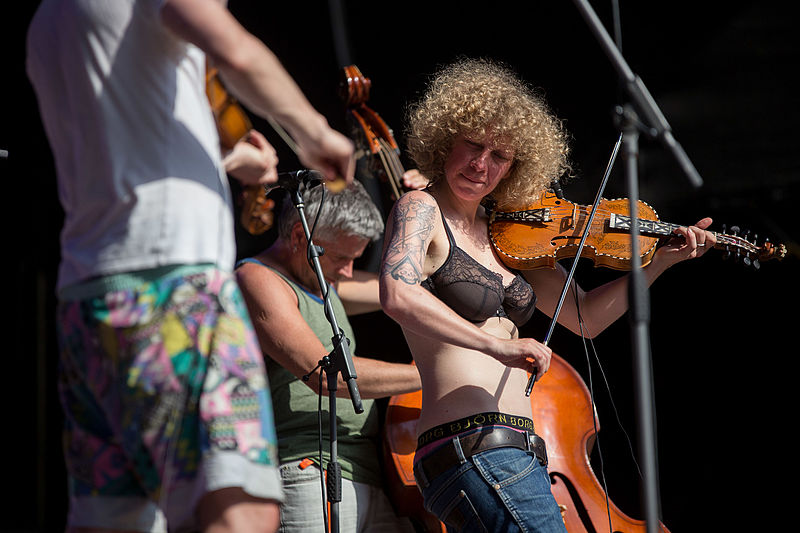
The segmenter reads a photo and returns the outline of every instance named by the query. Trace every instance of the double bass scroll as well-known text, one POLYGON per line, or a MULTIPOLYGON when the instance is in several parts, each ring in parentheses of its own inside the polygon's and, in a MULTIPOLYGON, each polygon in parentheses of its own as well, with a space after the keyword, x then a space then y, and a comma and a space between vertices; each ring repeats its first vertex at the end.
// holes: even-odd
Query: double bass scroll
POLYGON ((348 65, 341 70, 340 97, 345 102, 350 134, 356 145, 356 157, 358 164, 357 176, 374 195, 376 187, 369 187, 365 181, 377 178, 380 191, 382 210, 387 211, 393 202, 408 190, 404 187, 402 178, 405 170, 399 158, 400 151, 392 131, 382 118, 366 104, 369 98, 372 83, 370 79, 363 75, 356 65, 348 65))

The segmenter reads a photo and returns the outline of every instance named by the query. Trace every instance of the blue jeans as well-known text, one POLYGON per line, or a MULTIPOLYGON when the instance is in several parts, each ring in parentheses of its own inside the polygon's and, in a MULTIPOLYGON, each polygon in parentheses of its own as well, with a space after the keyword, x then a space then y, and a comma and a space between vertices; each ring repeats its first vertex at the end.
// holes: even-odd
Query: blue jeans
MULTIPOLYGON (((551 484, 546 468, 542 466, 533 454, 517 448, 505 447, 488 450, 476 454, 432 480, 428 486, 421 489, 425 508, 446 524, 449 532, 506 532, 565 533, 566 529, 559 509, 551 491, 551 484)), ((418 485, 422 487, 426 484, 424 480, 417 479, 418 485)))

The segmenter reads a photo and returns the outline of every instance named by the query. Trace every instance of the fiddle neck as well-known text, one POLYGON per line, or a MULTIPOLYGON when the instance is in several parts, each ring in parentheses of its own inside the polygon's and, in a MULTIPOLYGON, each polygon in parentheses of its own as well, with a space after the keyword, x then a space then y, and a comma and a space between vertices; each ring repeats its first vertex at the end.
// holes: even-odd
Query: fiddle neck
MULTIPOLYGON (((638 222, 641 235, 649 237, 679 237, 681 236, 674 231, 683 226, 676 224, 654 220, 648 220, 639 218, 638 222)), ((758 255, 760 251, 757 245, 740 236, 710 231, 715 236, 716 242, 713 248, 719 248, 734 247, 745 252, 758 255)), ((632 218, 627 216, 612 213, 609 217, 609 229, 625 231, 630 231, 632 218)))

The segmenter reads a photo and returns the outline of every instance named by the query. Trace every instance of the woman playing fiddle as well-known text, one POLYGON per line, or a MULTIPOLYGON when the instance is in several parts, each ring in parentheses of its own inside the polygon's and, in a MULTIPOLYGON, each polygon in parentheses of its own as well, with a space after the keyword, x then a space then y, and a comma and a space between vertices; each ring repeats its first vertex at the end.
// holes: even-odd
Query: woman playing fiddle
MULTIPOLYGON (((552 317, 566 278, 564 268, 511 271, 496 256, 488 237, 488 219, 480 202, 490 194, 500 210, 523 206, 569 169, 567 134, 539 96, 507 68, 488 60, 462 60, 439 71, 421 100, 409 112, 409 153, 419 169, 432 182, 426 190, 408 192, 395 204, 388 221, 380 281, 382 306, 402 327, 421 376, 423 394, 414 471, 426 507, 453 531, 565 531, 563 521, 550 489, 543 443, 534 433, 530 400, 524 393, 530 372, 542 376, 549 368, 551 349, 532 338, 519 338, 518 328, 530 318, 536 306, 552 317)), ((586 293, 575 285, 584 324, 581 332, 574 298, 568 298, 557 321, 576 334, 597 335, 627 310, 627 278, 621 277, 586 293)), ((676 230, 683 237, 660 248, 643 272, 648 284, 674 263, 701 255, 714 244, 714 236, 705 230, 712 222, 706 217, 693 226, 676 230)))

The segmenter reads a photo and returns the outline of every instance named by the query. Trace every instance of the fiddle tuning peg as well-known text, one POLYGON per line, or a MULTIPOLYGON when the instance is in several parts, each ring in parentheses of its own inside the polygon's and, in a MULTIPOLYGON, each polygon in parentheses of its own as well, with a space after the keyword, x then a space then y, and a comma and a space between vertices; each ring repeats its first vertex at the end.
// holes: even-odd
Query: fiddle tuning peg
MULTIPOLYGON (((731 256, 730 251, 730 247, 728 243, 728 239, 727 238, 725 239, 726 243, 724 248, 724 252, 722 258, 724 260, 728 260, 731 256)), ((722 234, 727 236, 727 226, 726 224, 722 224, 722 234)))
MULTIPOLYGON (((731 226, 730 230, 732 235, 736 237, 737 236, 738 236, 740 231, 741 231, 739 227, 734 225, 735 226, 731 226)), ((737 262, 741 261, 741 251, 738 245, 735 249, 735 254, 734 258, 737 262)))
MULTIPOLYGON (((754 252, 753 253, 752 266, 754 270, 760 270, 760 262, 758 258, 758 251, 754 252)), ((754 232, 751 244, 758 250, 758 234, 754 232)))
MULTIPOLYGON (((751 253, 750 251, 746 251, 742 257, 742 261, 745 266, 749 267, 752 265, 752 261, 750 257, 751 253)), ((750 230, 748 229, 743 231, 742 235, 742 239, 749 242, 748 235, 749 237, 750 230)))

